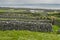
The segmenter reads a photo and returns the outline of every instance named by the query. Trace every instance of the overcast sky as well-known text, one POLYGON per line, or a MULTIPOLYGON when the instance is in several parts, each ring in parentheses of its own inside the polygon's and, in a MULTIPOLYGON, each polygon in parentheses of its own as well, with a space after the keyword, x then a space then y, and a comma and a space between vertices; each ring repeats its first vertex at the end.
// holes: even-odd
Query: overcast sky
POLYGON ((58 8, 59 9, 60 8, 60 0, 0 0, 0 7, 20 7, 31 8, 35 8, 33 7, 38 8, 49 8, 47 7, 52 8, 58 8), (44 3, 49 4, 59 4, 59 5, 49 5, 48 6, 46 5, 41 6, 43 5, 34 5, 36 6, 31 5, 33 6, 29 5, 30 4, 46 4, 44 3), (28 4, 28 5, 29 6, 25 5, 26 4, 28 4), (22 6, 22 4, 23 4, 23 5, 22 6))
POLYGON ((50 4, 51 3, 56 4, 60 4, 60 0, 0 0, 0 4, 36 4, 40 3, 38 4, 43 3, 49 3, 50 4))

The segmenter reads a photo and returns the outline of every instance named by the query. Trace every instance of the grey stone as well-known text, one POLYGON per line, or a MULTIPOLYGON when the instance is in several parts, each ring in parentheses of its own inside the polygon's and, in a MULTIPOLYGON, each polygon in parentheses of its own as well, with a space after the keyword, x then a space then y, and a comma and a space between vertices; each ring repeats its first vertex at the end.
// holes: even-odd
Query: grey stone
POLYGON ((47 32, 51 32, 52 30, 52 25, 49 23, 42 23, 36 22, 38 23, 34 22, 28 22, 16 21, 3 21, 5 22, 0 21, 0 30, 15 30, 13 29, 18 30, 25 30, 36 31, 47 32))

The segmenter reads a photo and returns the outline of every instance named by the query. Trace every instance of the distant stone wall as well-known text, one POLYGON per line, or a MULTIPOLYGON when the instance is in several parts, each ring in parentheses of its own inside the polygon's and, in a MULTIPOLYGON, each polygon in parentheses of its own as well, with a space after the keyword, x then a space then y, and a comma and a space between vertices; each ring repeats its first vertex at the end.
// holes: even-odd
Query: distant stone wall
POLYGON ((17 21, 0 21, 0 30, 25 30, 36 31, 49 32, 53 31, 52 30, 52 26, 51 23, 39 23, 29 22, 17 21))

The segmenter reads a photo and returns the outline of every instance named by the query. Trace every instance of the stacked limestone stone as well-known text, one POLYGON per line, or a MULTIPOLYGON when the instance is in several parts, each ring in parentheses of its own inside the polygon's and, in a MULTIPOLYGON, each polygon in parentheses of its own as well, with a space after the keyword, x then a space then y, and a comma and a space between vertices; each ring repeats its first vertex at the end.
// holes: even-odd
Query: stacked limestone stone
POLYGON ((34 14, 30 13, 23 13, 25 12, 21 13, 20 12, 18 13, 2 13, 0 14, 0 18, 3 18, 1 19, 0 20, 0 30, 25 30, 36 31, 47 32, 51 32, 52 30, 52 26, 51 21, 50 21, 43 17, 44 18, 40 17, 40 14, 36 15, 34 12, 34 14), (6 20, 5 21, 5 19, 6 19, 6 20), (10 20, 9 21, 9 19, 10 19, 10 20), (13 20, 12 21, 12 19, 13 19, 13 20))
POLYGON ((51 32, 52 31, 52 27, 51 23, 40 23, 36 22, 38 23, 33 22, 29 22, 17 21, 0 21, 0 30, 25 30, 38 31, 47 32, 51 32))

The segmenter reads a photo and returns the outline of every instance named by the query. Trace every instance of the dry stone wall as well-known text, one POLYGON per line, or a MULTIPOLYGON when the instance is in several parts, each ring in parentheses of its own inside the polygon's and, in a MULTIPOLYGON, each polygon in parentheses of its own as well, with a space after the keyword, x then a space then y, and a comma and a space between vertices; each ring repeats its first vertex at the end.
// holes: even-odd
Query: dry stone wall
POLYGON ((0 13, 0 19, 1 17, 0 22, 0 30, 24 30, 37 31, 45 32, 49 32, 54 31, 52 29, 52 25, 51 21, 47 20, 49 19, 44 19, 40 18, 40 14, 38 18, 37 16, 39 15, 35 16, 33 16, 37 14, 33 14, 29 13, 31 14, 23 13, 18 12, 20 13, 10 13, 6 12, 8 13, 0 13), (13 20, 12 21, 12 19, 13 19, 13 20))
POLYGON ((45 23, 47 22, 42 23, 38 22, 30 22, 18 21, 0 21, 0 30, 25 30, 36 31, 47 32, 51 32, 52 30, 52 24, 50 23, 45 23))

